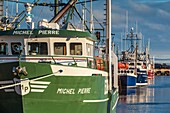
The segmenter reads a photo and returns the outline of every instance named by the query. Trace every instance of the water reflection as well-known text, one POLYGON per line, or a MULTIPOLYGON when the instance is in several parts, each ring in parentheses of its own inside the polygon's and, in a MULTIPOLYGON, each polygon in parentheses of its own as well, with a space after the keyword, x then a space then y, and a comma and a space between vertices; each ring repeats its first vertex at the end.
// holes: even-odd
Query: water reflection
POLYGON ((170 107, 170 76, 157 76, 152 80, 150 80, 148 81, 149 85, 144 87, 140 87, 132 89, 127 89, 126 92, 119 96, 119 101, 117 107, 117 113, 170 113, 169 109, 170 107))
MULTIPOLYGON (((117 113, 136 113, 140 110, 143 113, 148 113, 147 109, 147 105, 144 103, 153 103, 154 101, 154 88, 150 88, 147 86, 143 86, 141 87, 125 89, 121 90, 121 93, 120 93, 118 106, 117 113), (141 106, 144 104, 145 109, 141 106), (139 106, 140 104, 140 108, 139 106)), ((148 82, 149 86, 155 85, 154 84, 154 79, 150 79, 148 82)))

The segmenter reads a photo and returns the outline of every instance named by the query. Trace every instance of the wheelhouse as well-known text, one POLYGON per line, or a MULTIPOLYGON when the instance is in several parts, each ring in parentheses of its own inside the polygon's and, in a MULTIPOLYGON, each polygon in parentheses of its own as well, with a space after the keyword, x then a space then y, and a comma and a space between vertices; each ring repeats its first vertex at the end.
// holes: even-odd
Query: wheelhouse
POLYGON ((20 55, 18 54, 25 55, 57 55, 74 56, 76 55, 81 56, 85 56, 90 57, 94 56, 94 43, 95 39, 91 38, 90 34, 87 34, 87 32, 73 31, 71 32, 80 32, 80 35, 78 36, 74 36, 74 33, 72 37, 68 37, 67 34, 68 31, 65 30, 64 33, 56 35, 51 36, 52 31, 55 31, 53 30, 45 30, 47 31, 46 33, 48 34, 40 35, 41 36, 31 33, 33 34, 27 35, 15 35, 16 31, 11 31, 11 36, 6 36, 6 35, 2 33, 2 36, 0 36, 1 41, 0 44, 0 54, 3 55, 20 55))

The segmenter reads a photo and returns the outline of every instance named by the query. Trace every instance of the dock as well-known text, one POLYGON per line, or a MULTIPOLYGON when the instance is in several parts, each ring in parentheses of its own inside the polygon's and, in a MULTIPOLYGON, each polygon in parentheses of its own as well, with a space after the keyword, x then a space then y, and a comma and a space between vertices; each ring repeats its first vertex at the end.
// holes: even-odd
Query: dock
POLYGON ((154 69, 154 75, 159 75, 157 76, 163 75, 170 76, 170 69, 166 69, 162 68, 160 69, 154 69))
POLYGON ((170 66, 164 63, 162 64, 156 64, 154 70, 154 75, 159 76, 163 75, 170 76, 170 66))

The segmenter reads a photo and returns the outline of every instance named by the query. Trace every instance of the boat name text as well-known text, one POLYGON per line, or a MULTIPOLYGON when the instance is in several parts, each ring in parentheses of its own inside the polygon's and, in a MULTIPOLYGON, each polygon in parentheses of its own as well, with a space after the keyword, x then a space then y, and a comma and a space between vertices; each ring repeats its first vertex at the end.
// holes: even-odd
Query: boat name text
POLYGON ((80 88, 77 90, 73 88, 58 88, 56 93, 59 94, 90 94, 90 92, 91 88, 80 88))
POLYGON ((52 34, 58 35, 59 33, 59 31, 53 30, 39 30, 38 33, 39 34, 47 35, 52 34))
MULTIPOLYGON (((36 34, 41 35, 58 35, 59 33, 59 31, 57 30, 38 30, 38 33, 36 34)), ((15 31, 14 30, 13 35, 32 35, 33 33, 33 31, 26 30, 23 30, 19 31, 15 31)))
POLYGON ((26 30, 24 31, 15 31, 14 30, 13 35, 30 35, 31 34, 32 36, 33 32, 31 31, 26 30))

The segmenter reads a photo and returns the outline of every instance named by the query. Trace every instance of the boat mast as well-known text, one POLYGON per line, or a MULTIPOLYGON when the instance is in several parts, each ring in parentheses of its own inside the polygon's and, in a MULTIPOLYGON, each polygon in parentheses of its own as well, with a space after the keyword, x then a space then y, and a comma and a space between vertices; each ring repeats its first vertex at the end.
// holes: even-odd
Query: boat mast
POLYGON ((86 6, 84 2, 82 5, 82 30, 85 31, 85 6, 86 6))
POLYGON ((55 15, 50 21, 50 23, 55 23, 59 21, 63 16, 65 14, 66 14, 67 11, 74 5, 75 5, 78 0, 69 0, 69 2, 56 14, 55 15))
POLYGON ((16 16, 18 16, 18 0, 16 0, 16 16))
MULTIPOLYGON (((54 11, 54 17, 58 12, 58 8, 59 7, 55 7, 54 11)), ((57 6, 59 4, 58 0, 54 0, 54 2, 55 6, 57 6)))
POLYGON ((106 57, 108 60, 109 75, 109 90, 112 90, 112 70, 111 55, 111 41, 112 43, 111 38, 111 0, 106 0, 106 44, 107 42, 106 49, 107 47, 106 52, 106 57))
POLYGON ((93 28, 93 20, 92 7, 92 0, 90 0, 91 4, 90 5, 90 31, 92 34, 93 28))
POLYGON ((3 14, 3 4, 4 4, 2 0, 0 2, 0 20, 2 18, 3 14))
MULTIPOLYGON (((126 9, 126 23, 125 34, 125 38, 128 33, 128 11, 126 9)), ((125 42, 124 50, 126 50, 128 48, 126 47, 127 45, 126 39, 125 41, 124 44, 125 42)))

